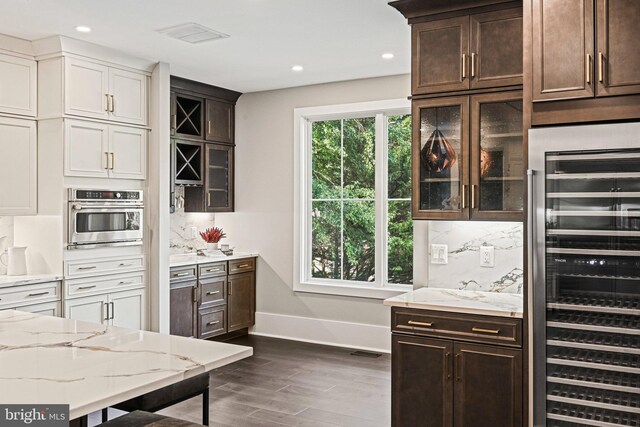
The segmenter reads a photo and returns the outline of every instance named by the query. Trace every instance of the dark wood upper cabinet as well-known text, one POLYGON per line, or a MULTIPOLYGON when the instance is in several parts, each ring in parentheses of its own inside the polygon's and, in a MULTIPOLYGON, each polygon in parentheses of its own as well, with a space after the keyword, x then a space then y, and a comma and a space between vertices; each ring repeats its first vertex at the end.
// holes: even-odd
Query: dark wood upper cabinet
POLYGON ((581 0, 565 1, 533 0, 533 100, 538 101, 623 95, 640 94, 640 44, 637 40, 637 30, 640 23, 640 2, 632 0, 581 0))
POLYGON ((565 1, 533 0, 533 101, 591 97, 594 93, 594 77, 593 73, 594 55, 594 29, 593 0, 571 0, 565 1))
POLYGON ((456 342, 454 346, 455 360, 454 417, 454 426, 461 427, 479 425, 479 419, 481 425, 496 427, 519 427, 523 425, 522 414, 522 351, 518 349, 512 349, 493 346, 456 342))
POLYGON ((206 129, 205 138, 207 141, 211 141, 228 144, 233 144, 233 129, 234 125, 233 120, 233 104, 225 102, 216 101, 211 99, 206 99, 206 129))
POLYGON ((598 77, 597 96, 636 94, 640 93, 640 42, 638 38, 638 31, 640 27, 640 0, 597 0, 596 11, 597 45, 597 57, 598 77))
POLYGON ((522 85, 522 8, 516 8, 445 19, 414 23, 412 27, 412 93, 416 95, 518 85, 522 85))
POLYGON ((205 210, 207 212, 232 212, 234 208, 234 148, 231 146, 216 144, 205 144, 206 148, 206 153, 205 210))
POLYGON ((414 24, 412 28, 412 94, 424 94, 469 89, 467 66, 467 60, 469 53, 469 20, 467 16, 455 18, 414 24))
POLYGON ((397 334, 392 334, 392 394, 402 398, 393 399, 392 412, 392 427, 449 427, 453 425, 453 395, 452 372, 453 342, 449 341, 419 337, 404 336, 397 334))
POLYGON ((481 14, 471 15, 471 50, 470 87, 474 89, 518 85, 522 85, 523 63, 523 50, 522 37, 523 25, 521 9, 510 9, 481 14))
POLYGON ((255 322, 255 272, 248 272, 229 275, 227 284, 228 288, 227 310, 228 322, 227 331, 230 332, 252 326, 255 322))

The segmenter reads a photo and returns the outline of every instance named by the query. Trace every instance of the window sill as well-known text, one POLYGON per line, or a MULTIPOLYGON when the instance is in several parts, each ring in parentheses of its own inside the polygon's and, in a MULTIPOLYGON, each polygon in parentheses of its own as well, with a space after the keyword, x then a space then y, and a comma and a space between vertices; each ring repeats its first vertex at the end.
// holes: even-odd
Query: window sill
POLYGON ((366 298, 384 300, 413 290, 412 285, 387 285, 383 287, 361 285, 343 284, 336 284, 325 282, 309 282, 294 284, 294 292, 313 293, 320 294, 366 298))

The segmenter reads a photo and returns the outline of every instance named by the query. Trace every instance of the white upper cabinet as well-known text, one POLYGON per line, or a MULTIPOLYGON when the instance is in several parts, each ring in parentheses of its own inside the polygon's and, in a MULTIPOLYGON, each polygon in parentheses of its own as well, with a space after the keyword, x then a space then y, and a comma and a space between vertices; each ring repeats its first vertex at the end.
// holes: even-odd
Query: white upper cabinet
POLYGON ((0 54, 0 113, 4 113, 36 117, 37 87, 37 68, 36 61, 12 56, 10 55, 0 54))
POLYGON ((133 123, 143 125, 147 123, 147 79, 146 75, 114 68, 109 68, 109 91, 110 111, 113 120, 129 123, 133 123))
POLYGON ((146 73, 126 70, 104 64, 98 61, 93 61, 67 56, 40 61, 38 75, 39 90, 38 94, 39 116, 42 119, 59 117, 64 115, 104 120, 135 125, 148 125, 148 112, 147 114, 149 77, 146 73))
POLYGON ((109 119, 110 111, 109 105, 110 101, 109 96, 109 68, 105 66, 86 61, 70 58, 65 59, 65 74, 66 78, 65 91, 65 114, 102 119, 109 119))
POLYGON ((89 121, 70 119, 65 119, 64 152, 64 176, 129 179, 144 180, 146 176, 146 158, 148 130, 140 128, 114 125, 89 121))
POLYGON ((29 215, 37 213, 37 143, 36 122, 33 120, 19 119, 0 117, 0 215, 29 215))

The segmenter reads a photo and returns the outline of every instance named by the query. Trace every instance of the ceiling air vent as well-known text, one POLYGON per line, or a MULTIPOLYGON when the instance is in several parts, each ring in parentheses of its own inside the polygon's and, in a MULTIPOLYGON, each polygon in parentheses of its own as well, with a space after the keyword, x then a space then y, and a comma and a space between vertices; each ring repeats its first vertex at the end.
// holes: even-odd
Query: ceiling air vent
POLYGON ((221 39, 230 37, 229 35, 216 31, 196 23, 187 23, 158 30, 157 32, 179 40, 194 44, 221 39))

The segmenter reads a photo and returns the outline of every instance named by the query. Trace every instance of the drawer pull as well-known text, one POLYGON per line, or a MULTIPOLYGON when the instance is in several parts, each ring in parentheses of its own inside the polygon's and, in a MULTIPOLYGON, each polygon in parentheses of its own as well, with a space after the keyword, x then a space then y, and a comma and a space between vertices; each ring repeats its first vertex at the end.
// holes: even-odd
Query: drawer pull
POLYGON ((488 329, 476 327, 473 327, 472 330, 474 332, 484 333, 497 335, 500 331, 500 329, 488 329))
POLYGON ((220 321, 211 321, 213 322, 209 322, 205 325, 207 326, 210 326, 220 323, 220 321))
POLYGON ((85 267, 78 267, 78 270, 91 270, 97 268, 96 266, 89 266, 85 267))
POLYGON ((96 285, 93 285, 89 286, 82 286, 77 289, 79 290, 84 290, 91 289, 96 287, 96 285))
POLYGON ((207 292, 206 295, 213 295, 218 294, 221 292, 219 291, 209 291, 211 292, 207 292))
POLYGON ((119 285, 126 285, 131 284, 134 282, 128 281, 122 281, 117 284, 119 285))
POLYGON ((209 272, 215 272, 223 270, 220 268, 209 268, 211 269, 207 269, 204 271, 209 272))
POLYGON ((31 297, 46 295, 50 293, 49 291, 45 291, 43 292, 31 293, 26 296, 31 297))
POLYGON ((173 277, 182 277, 187 276, 192 274, 189 272, 180 272, 182 273, 177 273, 173 274, 173 277))
POLYGON ((120 262, 119 267, 126 267, 131 266, 134 264, 128 263, 121 263, 120 262))
POLYGON ((237 268, 245 268, 250 267, 250 264, 240 264, 242 265, 238 265, 237 268))
POLYGON ((434 323, 430 322, 422 322, 410 320, 408 322, 409 325, 421 326, 428 327, 432 327, 434 323))

